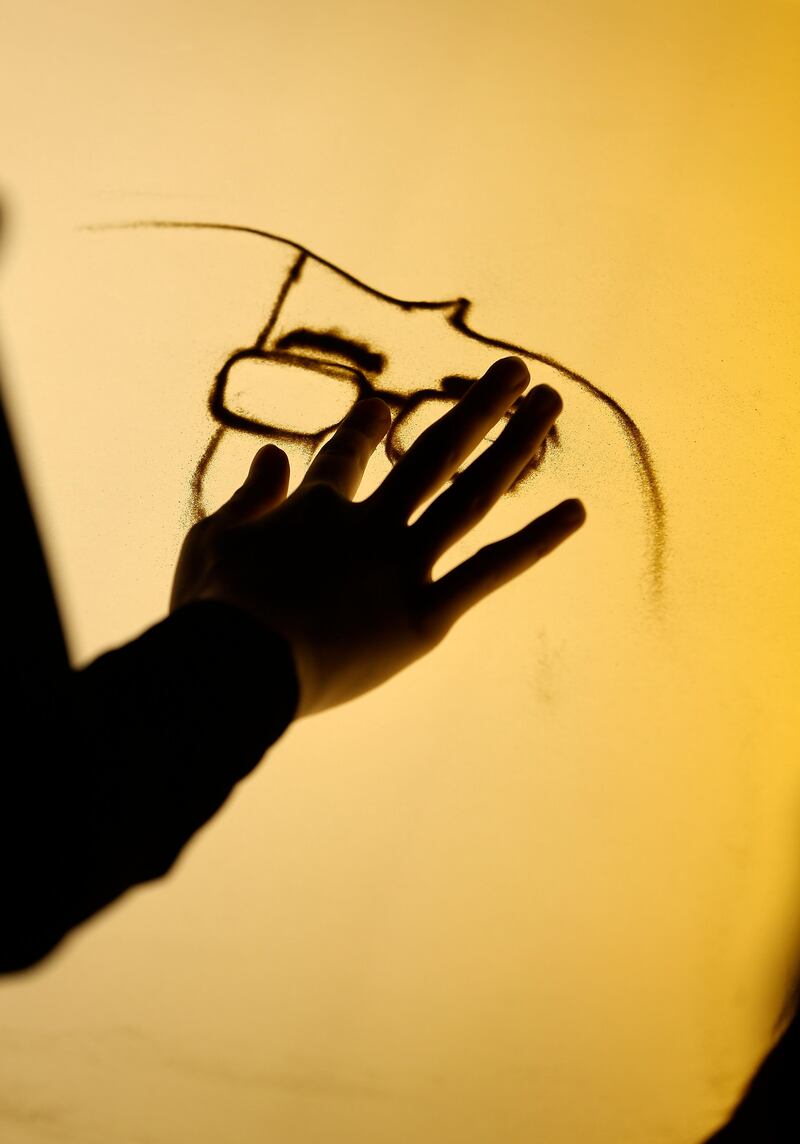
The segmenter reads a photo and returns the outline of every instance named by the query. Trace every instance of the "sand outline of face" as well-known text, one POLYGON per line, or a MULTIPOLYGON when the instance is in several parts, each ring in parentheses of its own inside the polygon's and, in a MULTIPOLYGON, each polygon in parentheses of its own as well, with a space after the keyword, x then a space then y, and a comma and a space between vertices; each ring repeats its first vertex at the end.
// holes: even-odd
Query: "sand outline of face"
MULTIPOLYGON (((229 399, 230 374, 240 363, 271 362, 336 377, 350 384, 354 401, 377 393, 392 409, 393 425, 382 446, 390 463, 395 464, 401 455, 399 435, 412 411, 426 400, 451 403, 474 378, 453 374, 440 379, 441 389, 417 388, 405 393, 381 388, 374 380, 381 371, 383 355, 364 342, 342 337, 335 327, 322 332, 300 328, 270 344, 270 339, 288 296, 310 264, 327 269, 366 296, 406 312, 438 311, 451 328, 466 339, 498 351, 498 356, 513 354, 556 371, 605 407, 612 415, 620 431, 638 479, 648 530, 647 576, 651 598, 658 600, 663 592, 667 540, 665 503, 649 444, 633 417, 612 397, 581 374, 547 354, 505 340, 489 337, 470 327, 467 319, 473 303, 465 296, 438 301, 400 299, 376 289, 305 246, 273 232, 240 224, 181 220, 145 219, 116 223, 92 224, 79 228, 88 231, 147 229, 186 229, 227 231, 248 235, 282 245, 295 253, 264 325, 252 345, 234 350, 214 377, 208 397, 208 410, 217 424, 191 478, 192 514, 195 520, 203 518, 203 480, 226 428, 305 447, 310 456, 336 426, 335 422, 310 434, 263 422, 234 409, 229 399), (337 356, 345 343, 351 364, 312 355, 328 350, 337 356)), ((557 427, 543 449, 504 495, 516 495, 546 458, 547 449, 560 445, 557 427)))

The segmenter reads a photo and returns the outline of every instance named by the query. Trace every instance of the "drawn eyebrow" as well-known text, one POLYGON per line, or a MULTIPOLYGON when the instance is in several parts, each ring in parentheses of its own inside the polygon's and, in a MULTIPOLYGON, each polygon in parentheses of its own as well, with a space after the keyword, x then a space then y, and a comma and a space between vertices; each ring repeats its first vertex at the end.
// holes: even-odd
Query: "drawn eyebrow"
POLYGON ((294 347, 313 348, 347 357, 352 363, 367 373, 380 373, 386 364, 384 355, 370 349, 368 345, 344 337, 335 331, 316 331, 305 327, 289 332, 280 338, 276 344, 278 349, 289 349, 294 347))

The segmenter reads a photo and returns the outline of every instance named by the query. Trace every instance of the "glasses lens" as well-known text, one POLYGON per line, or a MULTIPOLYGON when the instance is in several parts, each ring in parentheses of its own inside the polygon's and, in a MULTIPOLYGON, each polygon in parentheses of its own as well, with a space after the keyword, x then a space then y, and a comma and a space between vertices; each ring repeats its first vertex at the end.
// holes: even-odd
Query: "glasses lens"
MULTIPOLYGON (((404 455, 424 431, 449 412, 458 404, 458 399, 444 396, 425 398, 414 404, 398 419, 393 444, 399 456, 404 455)), ((472 460, 492 444, 503 430, 508 419, 507 413, 493 426, 470 456, 472 460)))
POLYGON ((358 399, 359 392, 357 380, 346 367, 321 362, 311 368, 305 363, 257 355, 241 357, 231 365, 225 382, 223 404, 227 410, 267 429, 282 430, 312 436, 338 425, 358 399))

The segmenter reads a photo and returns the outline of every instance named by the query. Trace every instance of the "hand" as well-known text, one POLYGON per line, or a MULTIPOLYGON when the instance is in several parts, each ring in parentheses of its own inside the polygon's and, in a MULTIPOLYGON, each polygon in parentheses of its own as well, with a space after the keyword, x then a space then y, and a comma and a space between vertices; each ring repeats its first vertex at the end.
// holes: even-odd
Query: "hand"
POLYGON ((392 422, 388 405, 375 396, 359 402, 312 461, 299 487, 288 498, 289 462, 284 451, 267 444, 256 455, 245 483, 219 510, 191 528, 183 544, 173 584, 170 610, 196 599, 222 600, 246 611, 287 640, 293 652, 299 683, 297 718, 341 704, 379 685, 436 646, 464 612, 555 548, 582 524, 586 516, 580 500, 567 500, 505 539, 487 546, 435 582, 430 575, 439 556, 483 518, 540 448, 562 406, 558 393, 546 385, 537 386, 524 399, 496 441, 477 458, 409 525, 409 516, 450 478, 529 384, 529 374, 522 359, 510 357, 497 361, 448 413, 427 429, 368 498, 352 502, 369 460, 392 422))

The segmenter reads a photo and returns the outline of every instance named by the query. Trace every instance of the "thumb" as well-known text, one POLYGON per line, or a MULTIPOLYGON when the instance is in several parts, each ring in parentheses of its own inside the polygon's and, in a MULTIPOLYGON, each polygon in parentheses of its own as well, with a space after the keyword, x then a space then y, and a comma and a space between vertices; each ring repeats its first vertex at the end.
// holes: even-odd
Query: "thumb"
POLYGON ((290 468, 287 454, 276 445, 270 443, 258 450, 253 459, 246 480, 221 509, 228 516, 243 520, 255 518, 280 504, 286 498, 290 476, 290 468))

